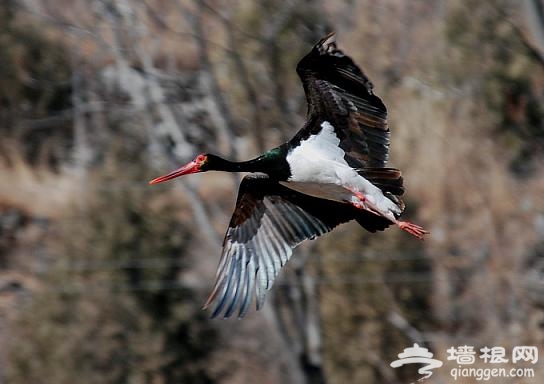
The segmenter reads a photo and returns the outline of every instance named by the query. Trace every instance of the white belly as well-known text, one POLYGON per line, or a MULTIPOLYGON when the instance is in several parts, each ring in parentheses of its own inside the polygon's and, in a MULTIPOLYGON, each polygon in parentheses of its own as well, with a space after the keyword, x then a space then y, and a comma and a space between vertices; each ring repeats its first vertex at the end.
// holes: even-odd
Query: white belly
POLYGON ((287 155, 287 160, 290 166, 291 174, 289 181, 304 182, 313 182, 340 185, 348 189, 361 192, 384 213, 392 212, 400 213, 399 207, 383 195, 382 191, 360 175, 344 161, 344 152, 339 146, 340 141, 337 137, 331 124, 325 121, 321 124, 322 130, 316 135, 312 135, 287 155))

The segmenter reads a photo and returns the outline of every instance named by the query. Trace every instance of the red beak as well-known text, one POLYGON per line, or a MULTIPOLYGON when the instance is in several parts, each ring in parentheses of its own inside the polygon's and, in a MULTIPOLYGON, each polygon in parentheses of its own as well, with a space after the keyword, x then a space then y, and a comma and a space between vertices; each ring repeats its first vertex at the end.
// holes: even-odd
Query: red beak
POLYGON ((192 161, 187 164, 167 174, 154 179, 149 182, 149 184, 155 184, 170 180, 184 175, 200 172, 200 164, 194 161, 192 161))

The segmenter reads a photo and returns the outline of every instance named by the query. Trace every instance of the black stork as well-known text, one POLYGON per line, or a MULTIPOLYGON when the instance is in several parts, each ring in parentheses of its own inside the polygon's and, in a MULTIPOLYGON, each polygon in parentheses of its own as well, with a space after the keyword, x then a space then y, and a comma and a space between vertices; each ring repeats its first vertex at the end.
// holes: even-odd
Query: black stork
POLYGON ((245 176, 240 185, 235 209, 225 236, 222 253, 213 290, 203 308, 216 301, 212 317, 222 314, 227 319, 238 309, 238 316, 242 317, 247 313, 255 293, 257 310, 263 306, 266 290, 270 289, 282 266, 287 262, 296 246, 307 239, 313 239, 330 231, 339 224, 354 220, 370 232, 381 231, 393 224, 420 239, 428 232, 418 225, 397 220, 405 208, 401 198, 404 192, 402 175, 398 169, 387 166, 390 133, 387 122, 387 110, 380 98, 373 93, 373 85, 352 59, 337 48, 331 33, 319 41, 297 65, 297 72, 302 81, 308 104, 307 122, 292 139, 254 159, 242 162, 232 162, 211 154, 199 154, 193 161, 170 173, 152 180, 150 184, 160 183, 183 175, 207 171, 250 172, 259 174, 245 176))

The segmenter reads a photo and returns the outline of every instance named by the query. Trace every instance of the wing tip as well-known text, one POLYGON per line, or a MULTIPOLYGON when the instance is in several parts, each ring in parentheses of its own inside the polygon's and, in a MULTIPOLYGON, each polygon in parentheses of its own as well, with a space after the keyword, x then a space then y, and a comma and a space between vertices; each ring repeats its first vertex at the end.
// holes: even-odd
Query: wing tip
POLYGON ((210 316, 211 319, 217 318, 228 319, 238 311, 236 318, 240 319, 244 317, 249 311, 254 294, 255 265, 251 262, 246 263, 246 270, 240 270, 240 275, 232 276, 226 280, 219 277, 206 301, 202 307, 202 310, 208 310, 215 301, 216 303, 210 316), (221 294, 218 293, 222 290, 221 294))
MULTIPOLYGON (((234 313, 238 312, 235 318, 240 319, 245 317, 249 311, 251 305, 246 305, 245 303, 241 303, 233 301, 231 301, 229 306, 225 309, 225 305, 220 302, 213 311, 210 315, 210 319, 220 318, 225 319, 231 318, 234 313)), ((213 301, 213 300, 205 303, 201 308, 203 311, 207 311, 213 301)), ((261 310, 264 299, 262 304, 257 303, 256 310, 261 310)), ((252 300, 250 300, 248 304, 250 304, 252 300)))

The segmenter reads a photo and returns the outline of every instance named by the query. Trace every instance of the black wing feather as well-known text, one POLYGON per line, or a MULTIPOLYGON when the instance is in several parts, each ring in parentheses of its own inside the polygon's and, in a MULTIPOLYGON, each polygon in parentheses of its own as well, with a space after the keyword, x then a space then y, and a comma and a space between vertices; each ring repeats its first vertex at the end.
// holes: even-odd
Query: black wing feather
POLYGON ((318 42, 310 52, 297 64, 297 71, 302 81, 305 91, 308 104, 308 120, 306 125, 294 138, 303 139, 312 134, 318 133, 324 120, 329 121, 333 126, 340 141, 340 147, 344 150, 346 163, 355 168, 368 167, 384 167, 388 159, 390 134, 387 122, 387 110, 380 98, 373 93, 373 86, 369 79, 353 61, 350 57, 337 48, 335 43, 331 41, 334 34, 330 34, 318 42))
POLYGON ((216 302, 212 317, 218 316, 229 317, 238 310, 238 316, 243 317, 249 309, 254 292, 256 296, 256 306, 259 310, 265 302, 266 290, 270 289, 282 266, 287 262, 296 246, 305 240, 315 238, 328 232, 339 224, 355 219, 364 227, 370 231, 383 230, 392 223, 388 220, 365 211, 357 209, 349 204, 309 196, 286 187, 263 175, 251 175, 244 178, 240 186, 236 207, 226 234, 214 286, 204 307, 208 307, 212 302, 216 302))

